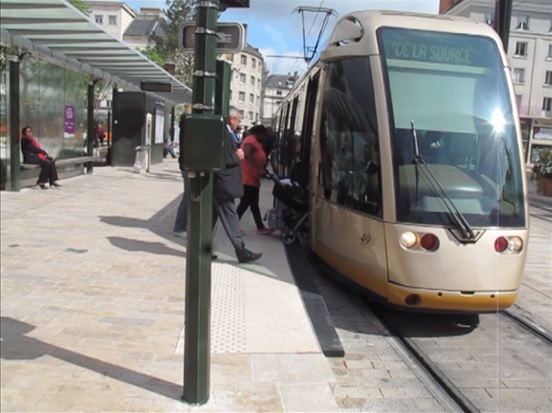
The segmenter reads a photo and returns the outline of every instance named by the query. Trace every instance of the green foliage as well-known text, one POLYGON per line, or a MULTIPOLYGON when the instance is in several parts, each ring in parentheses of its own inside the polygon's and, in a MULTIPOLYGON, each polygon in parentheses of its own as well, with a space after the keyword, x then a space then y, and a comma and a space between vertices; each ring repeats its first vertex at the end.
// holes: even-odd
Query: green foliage
POLYGON ((167 7, 164 11, 165 19, 162 23, 162 28, 166 36, 158 36, 154 34, 150 36, 150 40, 154 42, 155 46, 146 48, 145 54, 153 61, 161 65, 168 63, 174 63, 176 66, 176 72, 175 76, 186 84, 191 85, 193 68, 194 63, 193 59, 193 55, 183 53, 179 47, 179 27, 185 21, 194 20, 195 9, 194 4, 195 0, 166 0, 167 7))
POLYGON ((552 148, 541 148, 538 152, 538 160, 534 167, 534 171, 540 176, 548 178, 552 178, 552 148))
POLYGON ((82 0, 68 0, 70 4, 71 4, 82 12, 86 14, 88 14, 91 12, 91 8, 82 0))
POLYGON ((156 63, 160 66, 166 65, 166 61, 157 48, 155 47, 148 46, 146 49, 142 50, 141 49, 141 53, 148 57, 150 60, 156 63))

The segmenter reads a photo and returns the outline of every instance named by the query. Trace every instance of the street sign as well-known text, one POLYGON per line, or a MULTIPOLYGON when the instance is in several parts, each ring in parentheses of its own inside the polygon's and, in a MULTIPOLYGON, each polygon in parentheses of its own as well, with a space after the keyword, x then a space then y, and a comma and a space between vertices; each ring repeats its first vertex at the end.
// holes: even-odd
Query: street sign
POLYGON ((141 90, 143 91, 160 92, 171 92, 172 90, 172 84, 168 82, 150 82, 142 81, 141 84, 141 90))
MULTIPOLYGON (((218 23, 216 31, 217 39, 216 49, 217 53, 232 53, 241 51, 245 45, 245 39, 246 35, 244 26, 240 23, 218 23)), ((179 37, 179 42, 181 50, 189 52, 194 52, 195 44, 195 39, 197 28, 195 22, 185 22, 180 26, 179 37)))

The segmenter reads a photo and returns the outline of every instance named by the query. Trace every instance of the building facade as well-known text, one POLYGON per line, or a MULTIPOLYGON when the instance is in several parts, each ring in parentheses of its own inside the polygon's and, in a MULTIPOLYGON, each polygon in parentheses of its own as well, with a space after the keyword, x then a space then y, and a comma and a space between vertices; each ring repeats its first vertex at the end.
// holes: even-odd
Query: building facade
POLYGON ((123 2, 115 1, 106 1, 86 0, 85 3, 89 6, 91 10, 89 14, 97 24, 103 27, 105 31, 111 34, 119 40, 123 40, 123 36, 125 32, 137 15, 135 11, 133 10, 123 2))
POLYGON ((140 12, 128 27, 123 35, 123 41, 130 46, 138 50, 143 50, 150 46, 154 46, 154 44, 150 38, 153 35, 160 37, 164 37, 165 35, 162 25, 163 19, 164 18, 162 10, 157 8, 141 8, 140 12))
MULTIPOLYGON (((507 53, 510 63, 522 129, 525 149, 526 162, 531 163, 537 160, 537 150, 546 146, 552 146, 552 3, 548 0, 528 0, 520 2, 515 2, 511 15, 510 30, 507 53)), ((440 13, 466 17, 478 21, 493 25, 495 18, 495 0, 441 0, 440 7, 440 13)))
POLYGON ((263 75, 264 60, 262 55, 258 50, 248 44, 241 52, 233 54, 226 54, 222 57, 231 62, 232 70, 230 85, 230 105, 239 109, 242 114, 242 125, 246 128, 261 122, 262 101, 263 75))
POLYGON ((287 75, 275 74, 268 75, 264 83, 263 90, 262 123, 267 126, 271 125, 275 113, 279 105, 293 87, 298 77, 297 71, 293 75, 289 72, 287 75))

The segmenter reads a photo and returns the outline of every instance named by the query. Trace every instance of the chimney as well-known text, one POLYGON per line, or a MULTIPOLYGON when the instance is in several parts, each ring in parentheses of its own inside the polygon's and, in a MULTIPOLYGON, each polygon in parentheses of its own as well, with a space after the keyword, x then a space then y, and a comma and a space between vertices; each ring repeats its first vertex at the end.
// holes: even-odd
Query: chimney
POLYGON ((457 0, 440 0, 439 9, 439 14, 445 14, 445 12, 458 2, 457 0))

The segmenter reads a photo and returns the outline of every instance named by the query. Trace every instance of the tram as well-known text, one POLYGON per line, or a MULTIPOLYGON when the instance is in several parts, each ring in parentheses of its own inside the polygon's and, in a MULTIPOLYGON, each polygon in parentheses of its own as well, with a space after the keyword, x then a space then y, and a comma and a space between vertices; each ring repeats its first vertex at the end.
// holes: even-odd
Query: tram
POLYGON ((273 125, 280 141, 279 166, 285 172, 296 161, 308 166, 309 240, 311 250, 324 264, 365 291, 392 306, 417 310, 478 313, 499 311, 512 305, 517 298, 526 259, 529 224, 526 179, 522 155, 522 140, 510 70, 499 36, 488 25, 457 17, 428 15, 389 11, 358 11, 342 17, 337 23, 320 57, 296 83, 279 107, 273 125))

